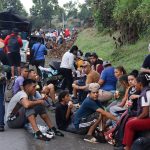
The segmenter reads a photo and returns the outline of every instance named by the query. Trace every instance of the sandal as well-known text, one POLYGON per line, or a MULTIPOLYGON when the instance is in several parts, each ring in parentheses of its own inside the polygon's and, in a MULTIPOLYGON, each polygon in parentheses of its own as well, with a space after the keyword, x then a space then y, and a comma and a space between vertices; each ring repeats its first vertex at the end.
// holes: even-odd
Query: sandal
POLYGON ((84 141, 86 141, 92 143, 98 143, 97 139, 91 135, 87 135, 84 137, 84 141))

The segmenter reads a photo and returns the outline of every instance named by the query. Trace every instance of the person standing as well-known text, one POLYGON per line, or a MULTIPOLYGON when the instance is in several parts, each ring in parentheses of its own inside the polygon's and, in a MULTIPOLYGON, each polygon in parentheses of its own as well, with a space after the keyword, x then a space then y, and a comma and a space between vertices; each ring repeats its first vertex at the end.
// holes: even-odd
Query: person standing
POLYGON ((40 66, 44 67, 45 63, 45 55, 47 55, 47 50, 46 46, 42 43, 42 39, 40 37, 37 42, 37 43, 34 44, 32 48, 32 52, 33 58, 34 60, 33 65, 35 65, 37 70, 38 75, 41 75, 40 71, 38 67, 40 66))
POLYGON ((2 68, 2 64, 0 61, 0 69, 1 67, 0 74, 0 132, 4 131, 4 124, 5 126, 4 121, 5 110, 4 99, 4 95, 5 91, 6 79, 2 68))
POLYGON ((18 73, 19 76, 21 72, 20 65, 21 67, 21 60, 20 49, 23 45, 22 40, 18 35, 18 29, 15 28, 12 32, 13 33, 9 35, 5 38, 4 43, 5 43, 8 56, 8 58, 11 68, 11 76, 13 79, 15 74, 14 67, 17 67, 18 73))
POLYGON ((73 88, 72 90, 73 77, 72 73, 75 72, 74 63, 75 56, 77 56, 78 48, 75 44, 72 48, 63 55, 60 67, 60 71, 64 78, 63 84, 62 85, 62 89, 65 90, 66 86, 69 90, 69 93, 72 94, 72 92, 73 88))

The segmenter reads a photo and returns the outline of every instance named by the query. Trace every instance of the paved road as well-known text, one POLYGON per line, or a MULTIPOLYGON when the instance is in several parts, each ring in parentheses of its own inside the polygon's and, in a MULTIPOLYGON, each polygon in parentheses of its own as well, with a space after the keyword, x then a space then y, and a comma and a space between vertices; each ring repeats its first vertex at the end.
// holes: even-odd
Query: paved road
MULTIPOLYGON (((111 145, 107 144, 100 144, 102 143, 94 144, 86 142, 81 138, 84 138, 80 135, 64 132, 65 136, 66 137, 56 137, 50 141, 48 142, 41 141, 37 139, 34 139, 34 137, 24 129, 9 129, 6 125, 6 131, 1 133, 0 134, 0 150, 51 150, 49 149, 56 150, 113 150, 113 148, 111 145)), ((54 113, 50 112, 50 116, 53 122, 55 122, 54 117, 54 113)), ((43 124, 43 123, 38 117, 38 122, 39 124, 43 124)))

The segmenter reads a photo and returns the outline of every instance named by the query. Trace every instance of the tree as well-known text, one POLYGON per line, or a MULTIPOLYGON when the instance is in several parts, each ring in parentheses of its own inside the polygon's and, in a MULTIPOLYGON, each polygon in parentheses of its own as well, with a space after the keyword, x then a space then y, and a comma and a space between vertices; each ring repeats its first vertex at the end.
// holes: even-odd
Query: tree
POLYGON ((92 11, 90 7, 86 7, 88 6, 85 4, 81 4, 83 5, 79 5, 80 10, 78 14, 78 18, 79 17, 81 21, 82 19, 85 23, 89 21, 90 18, 91 20, 92 16, 92 11))
POLYGON ((21 2, 19 1, 21 0, 1 0, 1 7, 0 5, 1 8, 0 9, 3 10, 9 10, 10 9, 16 13, 23 16, 27 16, 28 15, 23 6, 21 2))
POLYGON ((77 8, 75 7, 77 7, 77 3, 74 2, 74 3, 71 1, 69 1, 69 2, 63 5, 64 9, 65 10, 67 15, 66 14, 67 19, 71 17, 73 18, 77 18, 78 12, 77 8))
POLYGON ((58 7, 58 1, 56 0, 33 0, 34 5, 30 10, 30 11, 32 18, 36 19, 40 19, 41 21, 41 25, 43 25, 43 21, 46 25, 46 22, 48 26, 52 26, 51 25, 52 16, 56 14, 55 13, 58 7))

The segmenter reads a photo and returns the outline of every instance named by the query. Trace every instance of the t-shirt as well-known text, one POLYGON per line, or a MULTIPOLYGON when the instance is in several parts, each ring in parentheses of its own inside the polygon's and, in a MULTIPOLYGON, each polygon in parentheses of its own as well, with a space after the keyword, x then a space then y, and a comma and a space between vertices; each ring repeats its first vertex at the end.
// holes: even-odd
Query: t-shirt
POLYGON ((149 118, 150 116, 150 91, 148 91, 146 92, 147 102, 144 97, 141 97, 141 105, 142 107, 147 106, 149 106, 149 118))
POLYGON ((59 102, 56 106, 55 114, 57 127, 62 130, 65 130, 69 124, 71 120, 71 115, 70 117, 67 121, 66 118, 66 114, 68 109, 68 105, 63 105, 60 103, 59 102))
POLYGON ((143 68, 147 68, 150 69, 150 53, 145 59, 142 66, 143 68))
POLYGON ((9 115, 10 115, 17 104, 17 103, 21 101, 22 98, 28 98, 27 93, 26 95, 25 91, 19 91, 18 93, 14 95, 8 105, 6 117, 6 120, 8 120, 9 115))
POLYGON ((102 106, 100 102, 101 101, 91 99, 90 97, 87 97, 83 102, 81 106, 74 115, 74 117, 73 122, 76 128, 79 128, 79 125, 82 118, 86 118, 90 115, 96 112, 97 109, 102 108, 102 106))
POLYGON ((23 86, 24 77, 20 76, 18 77, 17 78, 15 81, 13 88, 13 94, 15 94, 19 91, 21 90, 20 86, 23 86))
POLYGON ((86 84, 95 83, 97 83, 98 82, 100 77, 99 78, 99 73, 97 71, 93 70, 91 70, 89 74, 87 76, 86 80, 86 84))
POLYGON ((40 43, 37 43, 33 45, 32 50, 34 54, 35 51, 37 51, 36 56, 35 56, 35 60, 44 60, 46 58, 44 57, 45 51, 47 51, 47 48, 45 47, 45 45, 42 44, 40 45, 40 43), (39 50, 37 51, 37 49, 39 50), (39 47, 40 46, 40 47, 39 47), (38 49, 39 48, 39 49, 38 49))
POLYGON ((117 80, 114 74, 114 68, 111 66, 106 68, 102 71, 100 79, 101 78, 103 81, 104 79, 104 82, 102 86, 101 87, 102 90, 109 91, 116 90, 116 84, 117 80))

